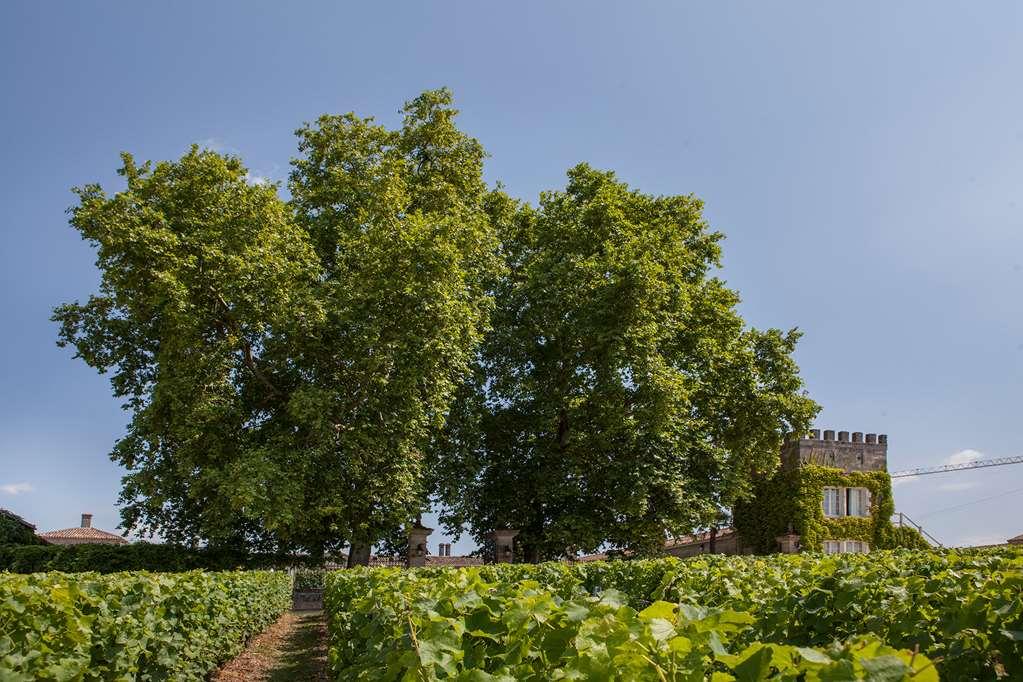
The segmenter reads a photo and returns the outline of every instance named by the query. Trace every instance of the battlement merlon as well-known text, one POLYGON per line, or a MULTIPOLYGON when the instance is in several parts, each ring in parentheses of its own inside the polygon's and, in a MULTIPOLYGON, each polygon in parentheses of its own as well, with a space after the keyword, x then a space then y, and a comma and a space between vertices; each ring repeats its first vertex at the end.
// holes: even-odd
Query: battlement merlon
POLYGON ((782 468, 790 469, 809 464, 838 468, 848 471, 887 471, 887 435, 870 433, 839 431, 828 430, 824 430, 814 429, 804 437, 798 438, 792 437, 783 444, 781 455, 782 468))

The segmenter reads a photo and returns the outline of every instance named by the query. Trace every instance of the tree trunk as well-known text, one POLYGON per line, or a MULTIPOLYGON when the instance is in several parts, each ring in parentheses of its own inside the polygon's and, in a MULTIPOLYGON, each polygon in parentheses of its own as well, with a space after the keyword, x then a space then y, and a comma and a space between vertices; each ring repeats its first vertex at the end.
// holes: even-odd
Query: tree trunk
POLYGON ((716 553, 716 539, 718 529, 716 525, 715 525, 711 527, 709 537, 709 553, 714 554, 716 553))
POLYGON ((325 563, 325 553, 323 543, 316 545, 309 550, 310 563, 313 566, 323 567, 325 563))
POLYGON ((534 564, 539 563, 540 559, 539 547, 535 543, 530 543, 523 546, 523 558, 525 563, 534 564))
POLYGON ((347 565, 348 569, 357 566, 368 566, 372 547, 371 543, 359 541, 352 541, 349 550, 347 565))

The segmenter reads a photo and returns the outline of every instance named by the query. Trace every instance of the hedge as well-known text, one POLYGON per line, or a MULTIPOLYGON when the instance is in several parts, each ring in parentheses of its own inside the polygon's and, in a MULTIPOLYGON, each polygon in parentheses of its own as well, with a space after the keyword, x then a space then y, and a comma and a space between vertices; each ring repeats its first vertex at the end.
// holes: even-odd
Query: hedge
POLYGON ((4 682, 122 680, 202 680, 220 663, 240 652, 248 637, 263 630, 291 606, 291 580, 284 572, 236 572, 206 573, 197 571, 177 574, 126 573, 105 575, 52 573, 27 575, 0 574, 0 677, 4 682))
POLYGON ((16 573, 32 573, 53 571, 106 573, 130 571, 179 572, 201 569, 208 570, 260 569, 281 568, 304 565, 320 565, 322 561, 303 556, 267 554, 251 554, 239 551, 214 548, 193 549, 167 544, 134 543, 127 545, 42 545, 36 546, 0 545, 0 570, 16 573))

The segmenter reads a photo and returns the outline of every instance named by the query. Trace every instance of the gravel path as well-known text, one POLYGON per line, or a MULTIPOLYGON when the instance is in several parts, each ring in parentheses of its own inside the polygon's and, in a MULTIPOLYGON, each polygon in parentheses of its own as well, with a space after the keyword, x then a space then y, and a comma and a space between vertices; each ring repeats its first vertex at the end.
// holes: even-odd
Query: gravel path
POLYGON ((295 680, 317 682, 328 682, 330 678, 327 672, 326 649, 326 629, 322 612, 288 612, 263 633, 254 638, 240 655, 222 667, 211 679, 215 682, 283 682, 295 680))

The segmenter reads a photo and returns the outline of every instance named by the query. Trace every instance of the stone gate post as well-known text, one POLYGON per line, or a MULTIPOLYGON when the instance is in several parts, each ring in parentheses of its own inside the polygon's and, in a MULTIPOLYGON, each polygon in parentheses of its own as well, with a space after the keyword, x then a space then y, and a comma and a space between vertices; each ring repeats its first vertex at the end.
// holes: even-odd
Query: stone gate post
POLYGON ((434 530, 424 526, 418 520, 408 528, 408 565, 410 568, 417 567, 424 567, 426 564, 427 550, 427 538, 434 530))
POLYGON ((776 538, 777 543, 778 542, 781 553, 798 553, 800 550, 800 543, 799 545, 800 535, 790 532, 776 538))
POLYGON ((490 534, 495 546, 495 561, 498 563, 512 563, 514 558, 514 539, 520 532, 516 530, 503 529, 494 531, 490 534))

